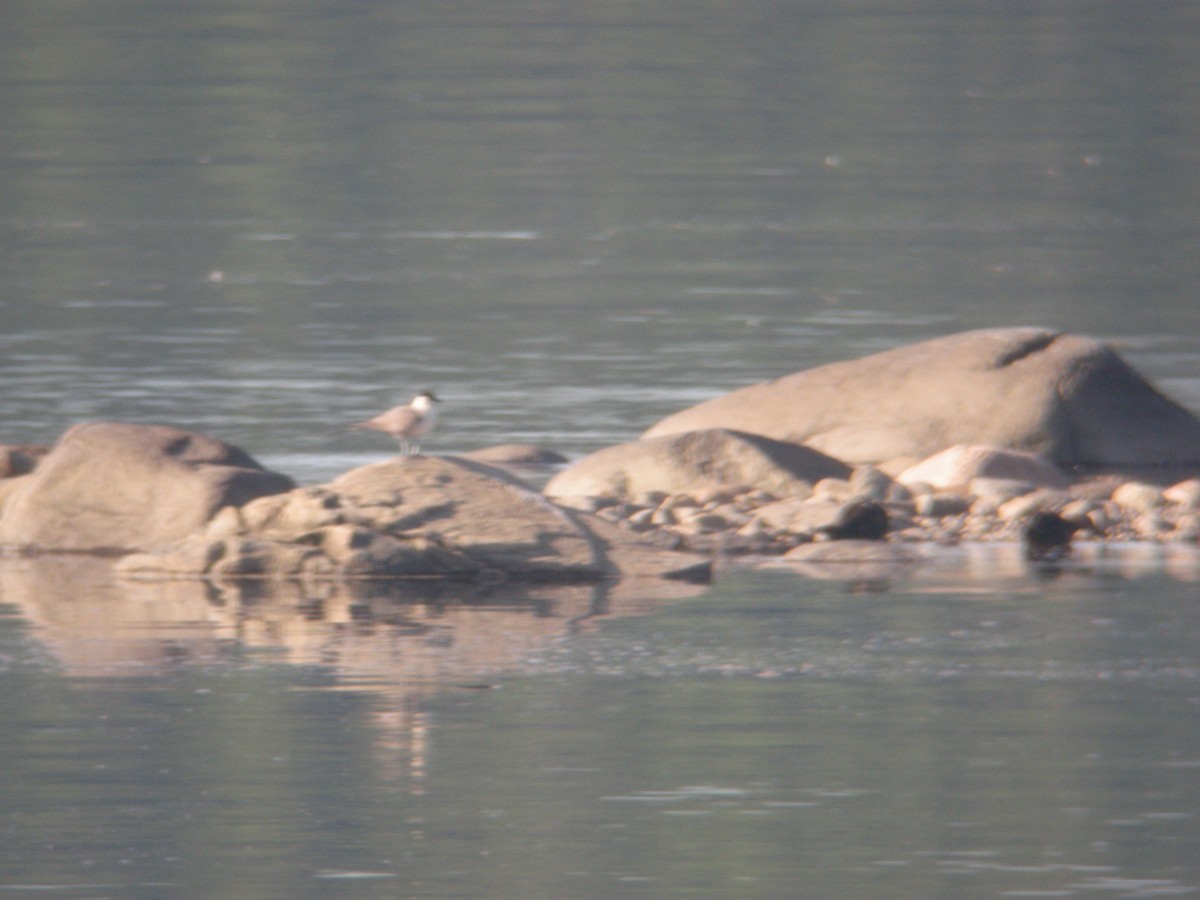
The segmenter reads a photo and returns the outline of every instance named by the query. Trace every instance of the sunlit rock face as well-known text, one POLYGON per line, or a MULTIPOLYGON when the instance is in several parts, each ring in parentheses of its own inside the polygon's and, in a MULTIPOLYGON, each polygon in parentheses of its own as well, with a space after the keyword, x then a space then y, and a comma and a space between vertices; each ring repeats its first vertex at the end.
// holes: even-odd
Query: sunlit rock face
POLYGON ((1200 466, 1200 419, 1156 390, 1109 347, 1092 339, 1036 328, 1007 328, 967 332, 903 347, 856 360, 833 363, 743 388, 667 417, 644 432, 644 439, 708 428, 727 428, 805 444, 848 463, 879 463, 899 457, 924 458, 959 443, 1035 452, 1057 466, 1115 468, 1200 466))
POLYGON ((182 537, 205 525, 222 507, 239 506, 258 497, 292 489, 294 483, 287 476, 266 470, 244 451, 215 439, 170 427, 111 423, 90 423, 73 426, 39 462, 34 472, 7 481, 0 515, 0 545, 55 551, 125 551, 150 548, 182 537))
POLYGON ((896 480, 903 484, 927 484, 936 488, 949 488, 969 485, 977 479, 985 478, 1019 482, 1034 487, 1066 488, 1070 481, 1063 473, 1036 454, 981 446, 956 445, 900 472, 896 480))
POLYGON ((717 490, 738 487, 752 487, 782 496, 811 491, 809 485, 824 478, 847 478, 851 470, 848 465, 810 448, 718 428, 622 444, 596 451, 555 476, 545 487, 546 494, 553 497, 603 496, 629 500, 655 492, 669 494, 717 490))

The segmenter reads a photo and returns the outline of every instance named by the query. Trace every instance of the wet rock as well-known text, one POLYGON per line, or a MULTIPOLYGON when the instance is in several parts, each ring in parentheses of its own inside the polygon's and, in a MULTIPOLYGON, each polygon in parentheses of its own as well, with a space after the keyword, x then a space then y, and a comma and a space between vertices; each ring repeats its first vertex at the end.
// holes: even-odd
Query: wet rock
POLYGON ((832 540, 883 540, 889 529, 889 520, 887 511, 882 505, 875 501, 867 499, 857 499, 841 507, 832 523, 819 529, 822 534, 832 540))
POLYGON ((6 497, 0 517, 0 544, 44 551, 108 552, 146 549, 182 538, 204 527, 225 506, 241 506, 257 498, 290 490, 294 483, 284 475, 264 469, 243 450, 208 437, 170 427, 91 422, 70 428, 31 473, 16 480, 6 497))
POLYGON ((618 445, 597 451, 557 474, 546 486, 545 494, 556 499, 577 496, 607 496, 630 499, 653 490, 672 494, 740 490, 747 485, 782 496, 809 490, 809 483, 824 477, 848 477, 851 467, 809 448, 722 429, 713 429, 618 445))
POLYGON ((1069 553, 1072 537, 1084 524, 1080 521, 1066 518, 1056 513, 1048 511, 1038 511, 1029 516, 1023 528, 1023 536, 1027 559, 1046 562, 1058 560, 1069 553))
POLYGON ((1200 466, 1200 419, 1154 389, 1111 348, 1091 339, 1036 328, 1006 328, 967 332, 899 348, 860 359, 821 366, 741 389, 665 418, 644 433, 644 439, 710 428, 733 429, 809 446, 849 463, 878 463, 901 456, 927 457, 957 444, 982 445, 1036 453, 1059 467, 1200 466))

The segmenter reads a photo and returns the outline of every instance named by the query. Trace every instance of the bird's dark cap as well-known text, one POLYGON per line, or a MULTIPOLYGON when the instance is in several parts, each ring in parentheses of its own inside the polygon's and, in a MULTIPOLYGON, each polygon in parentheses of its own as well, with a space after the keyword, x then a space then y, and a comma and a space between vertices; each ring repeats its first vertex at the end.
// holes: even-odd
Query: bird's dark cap
POLYGON ((420 391, 419 396, 424 396, 435 402, 441 402, 440 398, 435 395, 431 390, 428 389, 420 391))

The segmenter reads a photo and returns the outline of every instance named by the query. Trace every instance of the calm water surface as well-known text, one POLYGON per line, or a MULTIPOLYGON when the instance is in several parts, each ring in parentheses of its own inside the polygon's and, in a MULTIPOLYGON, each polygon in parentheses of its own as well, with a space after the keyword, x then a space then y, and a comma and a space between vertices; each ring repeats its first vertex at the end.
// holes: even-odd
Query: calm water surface
MULTIPOLYGON (((1036 323, 1109 339, 1169 394, 1200 412, 1200 95, 1200 6, 1168 2, 1056 5, 716 2, 288 3, 10 0, 0 22, 0 441, 53 441, 71 423, 95 419, 173 423, 228 440, 306 483, 393 452, 388 439, 341 428, 429 386, 447 401, 432 453, 529 440, 575 455, 633 437, 663 415, 739 385, 967 328, 1036 323)), ((802 896, 825 897, 1159 896, 1199 892, 1196 560, 1134 546, 1048 577, 962 550, 900 582, 858 584, 788 572, 739 572, 705 595, 663 597, 648 588, 472 597, 403 585, 369 594, 114 584, 86 560, 47 568, 0 560, 0 896, 802 896)))
MULTIPOLYGON (((650 604, 636 595, 565 591, 467 601, 416 595, 406 586, 359 597, 208 594, 191 586, 108 586, 84 597, 51 597, 42 583, 0 617, 3 735, 0 745, 0 895, 113 896, 606 896, 817 897, 1175 896, 1200 890, 1196 836, 1200 794, 1200 653, 1196 645, 1200 551, 1146 547, 1110 551, 1049 574, 1026 571, 1013 546, 946 551, 935 563, 863 594, 849 582, 812 580, 787 571, 735 572, 708 593, 650 604)), ((42 575, 8 570, 4 587, 11 598, 42 575)))

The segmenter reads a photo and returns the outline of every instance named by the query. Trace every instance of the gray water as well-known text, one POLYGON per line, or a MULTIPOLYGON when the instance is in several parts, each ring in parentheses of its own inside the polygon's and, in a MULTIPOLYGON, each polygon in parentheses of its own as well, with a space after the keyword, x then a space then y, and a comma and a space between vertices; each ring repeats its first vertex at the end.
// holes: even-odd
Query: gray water
MULTIPOLYGON (((266 464, 313 483, 394 452, 386 438, 341 428, 428 386, 446 401, 430 453, 530 440, 575 456, 636 435, 664 414, 746 383, 967 328, 1036 323, 1110 340, 1164 391, 1200 412, 1200 46, 1200 7, 1170 2, 1027 5, 722 2, 283 3, 8 0, 0 23, 0 441, 49 443, 74 422, 98 419, 177 424, 239 444, 266 464)), ((407 586, 328 596, 115 584, 83 562, 50 572, 0 566, 0 896, 1157 896, 1199 892, 1196 565, 1189 551, 1127 547, 1054 576, 947 552, 910 580, 842 584, 795 571, 737 572, 708 593, 668 598, 638 591, 464 596, 407 586)))

